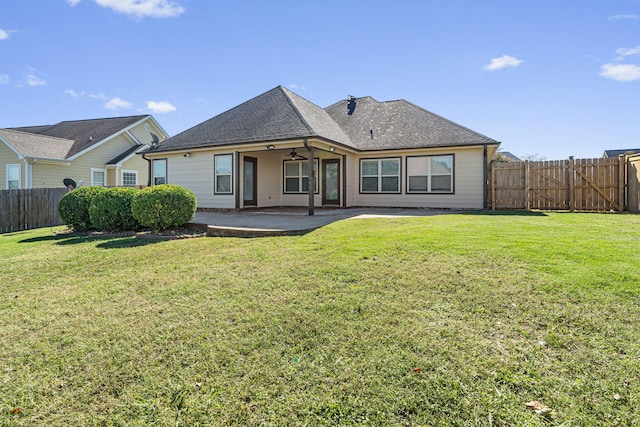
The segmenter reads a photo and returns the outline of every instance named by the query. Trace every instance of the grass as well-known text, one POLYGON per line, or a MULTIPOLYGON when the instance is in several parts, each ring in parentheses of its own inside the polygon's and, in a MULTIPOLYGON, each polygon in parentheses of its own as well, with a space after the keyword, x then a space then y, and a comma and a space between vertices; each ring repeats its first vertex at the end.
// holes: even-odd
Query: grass
POLYGON ((303 236, 254 239, 210 238, 162 241, 126 237, 110 239, 53 235, 52 228, 0 235, 0 425, 183 426, 256 425, 541 426, 640 425, 640 297, 640 216, 590 214, 476 213, 417 218, 350 220, 338 222, 303 236), (548 416, 537 415, 524 404, 536 400, 554 409, 548 416))

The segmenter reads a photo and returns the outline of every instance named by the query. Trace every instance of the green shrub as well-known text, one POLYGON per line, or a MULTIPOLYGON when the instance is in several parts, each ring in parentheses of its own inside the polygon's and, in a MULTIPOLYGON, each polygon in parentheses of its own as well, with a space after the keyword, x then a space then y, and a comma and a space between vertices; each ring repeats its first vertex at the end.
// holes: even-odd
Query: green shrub
POLYGON ((97 230, 104 231, 129 230, 137 230, 140 226, 137 220, 133 217, 131 209, 131 203, 134 196, 139 190, 128 187, 117 187, 115 188, 110 188, 96 195, 91 202, 89 212, 92 226, 97 230))
POLYGON ((107 190, 104 187, 90 186, 78 188, 64 195, 59 202, 58 210, 61 220, 67 225, 77 231, 85 231, 91 229, 91 222, 89 210, 92 199, 98 194, 107 190))
POLYGON ((156 230, 162 230, 173 227, 181 226, 192 219, 197 207, 197 201, 195 195, 189 189, 175 185, 165 184, 145 188, 135 194, 131 206, 132 212, 134 217, 141 225, 156 230))

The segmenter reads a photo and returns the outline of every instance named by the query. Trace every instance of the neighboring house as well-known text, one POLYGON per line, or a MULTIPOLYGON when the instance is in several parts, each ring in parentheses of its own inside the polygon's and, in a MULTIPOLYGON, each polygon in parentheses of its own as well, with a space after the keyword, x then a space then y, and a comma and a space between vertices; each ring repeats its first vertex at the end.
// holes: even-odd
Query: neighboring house
POLYGON ((636 154, 640 153, 640 148, 637 148, 633 149, 623 149, 605 150, 603 154, 603 158, 616 158, 620 156, 620 155, 631 154, 636 154))
POLYGON ((136 154, 150 145, 153 141, 153 133, 160 141, 169 137, 152 116, 148 115, 71 121, 64 121, 54 125, 0 129, 0 182, 4 189, 21 189, 50 187, 64 187, 63 180, 69 178, 75 181, 77 185, 120 186, 147 185, 149 173, 149 162, 136 154))
POLYGON ((499 146, 498 142, 403 100, 379 102, 370 97, 358 98, 350 97, 323 109, 283 87, 279 86, 152 147, 145 155, 153 161, 153 183, 170 183, 187 187, 197 195, 199 208, 241 209, 251 207, 309 206, 310 215, 315 206, 362 207, 407 207, 480 209, 485 206, 488 163, 499 146))
POLYGON ((522 161, 520 158, 511 153, 507 151, 499 151, 495 153, 494 158, 493 156, 494 161, 501 162, 517 162, 522 161))

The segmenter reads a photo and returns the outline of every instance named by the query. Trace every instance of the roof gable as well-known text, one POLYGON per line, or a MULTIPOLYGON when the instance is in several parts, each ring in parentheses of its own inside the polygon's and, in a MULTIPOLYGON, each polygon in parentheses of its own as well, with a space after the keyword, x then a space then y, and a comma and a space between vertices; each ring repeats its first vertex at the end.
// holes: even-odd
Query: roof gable
POLYGON ((154 151, 162 151, 215 146, 262 141, 268 141, 319 136, 347 145, 351 145, 348 137, 323 109, 279 85, 273 89, 239 105, 162 142, 155 147, 154 151))
POLYGON ((499 144, 492 139, 417 106, 404 100, 379 102, 371 97, 364 97, 341 101, 326 108, 327 112, 343 129, 357 148, 361 150, 376 150, 410 148, 440 147, 488 144, 499 144))
POLYGON ((23 132, 11 129, 0 129, 0 137, 11 145, 21 155, 25 157, 36 157, 50 159, 65 159, 66 155, 74 144, 73 140, 42 135, 31 133, 23 132))
POLYGON ((31 139, 29 153, 23 152, 26 156, 66 159, 76 156, 145 119, 152 116, 144 115, 134 116, 68 121, 66 121, 51 125, 11 128, 8 130, 34 135, 31 139), (63 144, 58 144, 54 150, 51 142, 47 143, 47 137, 71 141, 71 145, 65 143, 66 152, 62 151, 63 144), (34 137, 38 135, 40 139, 34 137), (55 153, 55 157, 50 156, 55 153))

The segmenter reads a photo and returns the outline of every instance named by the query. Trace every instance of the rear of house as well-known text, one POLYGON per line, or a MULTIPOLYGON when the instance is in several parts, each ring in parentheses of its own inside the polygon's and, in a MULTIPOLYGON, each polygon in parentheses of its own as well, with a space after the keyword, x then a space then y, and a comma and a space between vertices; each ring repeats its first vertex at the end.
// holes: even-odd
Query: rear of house
POLYGON ((152 161, 152 184, 169 183, 185 186, 196 194, 200 208, 237 209, 260 207, 298 206, 303 207, 398 207, 483 209, 486 198, 487 167, 492 156, 499 146, 498 142, 405 101, 379 102, 370 97, 348 98, 323 109, 280 86, 156 145, 144 155, 152 161))

